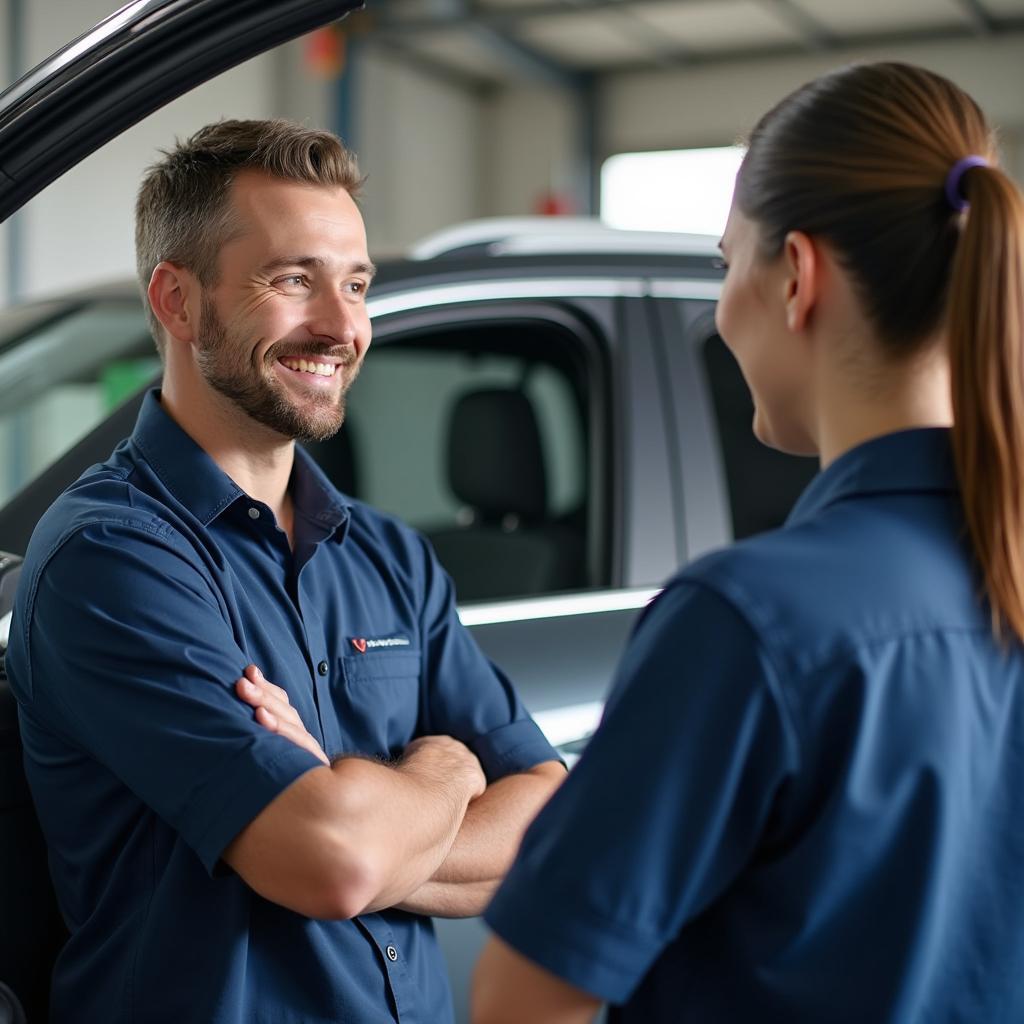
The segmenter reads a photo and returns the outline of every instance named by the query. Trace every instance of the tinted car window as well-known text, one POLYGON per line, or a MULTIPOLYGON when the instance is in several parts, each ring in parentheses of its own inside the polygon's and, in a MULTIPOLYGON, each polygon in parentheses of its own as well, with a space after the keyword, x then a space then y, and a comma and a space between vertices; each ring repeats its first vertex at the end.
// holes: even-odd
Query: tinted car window
POLYGON ((0 505, 34 478, 102 420, 121 401, 159 373, 159 361, 138 302, 99 302, 76 308, 24 335, 0 354, 0 449, 8 455, 0 464, 0 505))
POLYGON ((343 437, 308 447, 341 488, 426 532, 455 581, 460 601, 514 597, 599 585, 587 568, 588 529, 587 400, 585 388, 571 361, 558 356, 571 341, 561 332, 498 323, 482 328, 449 328, 391 340, 372 349, 350 394, 343 437), (531 438, 530 422, 536 425, 536 444, 531 438))
POLYGON ((729 497, 734 537, 740 539, 782 525, 800 494, 818 470, 817 459, 790 456, 769 448, 759 442, 752 432, 754 409, 750 393, 734 358, 718 335, 712 337, 704 344, 703 357, 717 423, 720 452, 723 461, 729 497))

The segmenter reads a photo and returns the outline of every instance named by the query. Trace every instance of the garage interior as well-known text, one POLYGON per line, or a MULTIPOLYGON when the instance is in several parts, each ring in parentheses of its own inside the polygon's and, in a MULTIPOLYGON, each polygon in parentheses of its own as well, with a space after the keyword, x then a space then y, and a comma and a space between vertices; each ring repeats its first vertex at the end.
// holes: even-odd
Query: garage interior
MULTIPOLYGON (((917 62, 949 76, 974 95, 1000 130, 1005 163, 1018 178, 1024 176, 1024 0, 867 0, 853 5, 840 0, 464 0, 370 0, 365 11, 339 25, 250 61, 174 102, 99 151, 0 227, 0 306, 131 274, 132 266, 130 207, 139 175, 170 137, 186 135, 207 121, 212 110, 239 117, 285 116, 338 131, 359 154, 368 179, 363 206, 375 255, 399 254, 428 233, 476 217, 524 215, 551 209, 587 214, 599 211, 599 168, 612 154, 732 145, 771 102, 825 69, 856 60, 899 59, 917 62)), ((8 84, 73 36, 113 13, 115 0, 0 0, 0 82, 8 84)))

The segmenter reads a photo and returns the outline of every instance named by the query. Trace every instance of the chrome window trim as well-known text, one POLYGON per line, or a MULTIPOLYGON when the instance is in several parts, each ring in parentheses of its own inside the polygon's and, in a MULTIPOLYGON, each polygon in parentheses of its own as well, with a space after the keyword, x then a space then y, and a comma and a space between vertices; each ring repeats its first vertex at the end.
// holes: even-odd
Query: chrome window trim
POLYGON ((456 284, 427 286, 367 299, 367 306, 371 318, 427 307, 469 302, 508 299, 651 297, 702 300, 717 300, 721 291, 721 281, 683 279, 677 280, 634 278, 545 278, 493 280, 456 284))
POLYGON ((501 299, 526 299, 574 297, 642 297, 647 293, 642 279, 573 278, 569 279, 528 279, 498 280, 457 284, 428 286, 395 294, 369 298, 367 304, 370 317, 377 317, 432 306, 501 299))
POLYGON ((630 588, 510 599, 506 601, 483 602, 457 608, 463 625, 475 626, 630 610, 641 610, 660 592, 660 588, 630 588))

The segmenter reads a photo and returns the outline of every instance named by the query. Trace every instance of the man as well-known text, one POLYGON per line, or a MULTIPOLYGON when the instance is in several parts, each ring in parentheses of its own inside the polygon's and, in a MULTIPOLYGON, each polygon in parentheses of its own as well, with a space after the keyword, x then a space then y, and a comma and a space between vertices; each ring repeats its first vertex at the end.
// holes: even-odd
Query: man
POLYGON ((214 1022, 444 1022, 453 1016, 443 964, 428 915, 479 914, 510 862, 523 828, 565 773, 505 678, 484 658, 456 617, 451 584, 422 538, 399 523, 340 495, 293 440, 326 440, 343 423, 344 399, 371 341, 365 298, 374 272, 355 198, 361 180, 354 159, 333 136, 283 122, 225 122, 199 131, 148 171, 137 202, 137 265, 164 368, 162 389, 148 394, 133 435, 69 489, 39 522, 26 558, 7 663, 20 705, 27 770, 50 852, 55 885, 71 935, 54 971, 53 1010, 55 1020, 214 1022))

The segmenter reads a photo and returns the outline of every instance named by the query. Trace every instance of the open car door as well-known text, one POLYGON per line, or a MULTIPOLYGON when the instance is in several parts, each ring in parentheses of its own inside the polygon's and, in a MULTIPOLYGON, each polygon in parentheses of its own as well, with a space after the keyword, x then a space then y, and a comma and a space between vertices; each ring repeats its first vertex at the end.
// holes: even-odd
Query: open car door
POLYGON ((92 29, 58 51, 0 95, 0 222, 5 219, 57 177, 139 120, 196 86, 250 58, 363 6, 362 0, 134 0, 92 29))

